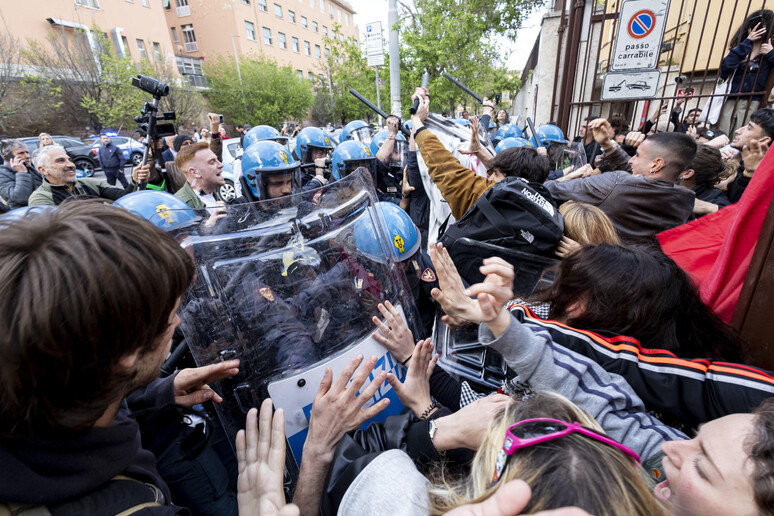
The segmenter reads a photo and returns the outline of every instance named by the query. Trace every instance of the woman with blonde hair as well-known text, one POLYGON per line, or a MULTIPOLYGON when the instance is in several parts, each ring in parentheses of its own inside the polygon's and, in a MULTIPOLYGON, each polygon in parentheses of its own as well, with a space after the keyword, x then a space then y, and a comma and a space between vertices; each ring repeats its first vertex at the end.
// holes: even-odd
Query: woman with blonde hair
POLYGON ((39 146, 42 147, 49 146, 54 144, 54 142, 52 138, 48 133, 43 132, 39 134, 39 146))
POLYGON ((560 258, 564 258, 584 245, 594 245, 604 243, 620 245, 620 240, 614 227, 608 216, 598 207, 585 203, 574 201, 567 201, 559 207, 559 211, 562 215, 564 220, 564 235, 557 248, 556 253, 560 258))

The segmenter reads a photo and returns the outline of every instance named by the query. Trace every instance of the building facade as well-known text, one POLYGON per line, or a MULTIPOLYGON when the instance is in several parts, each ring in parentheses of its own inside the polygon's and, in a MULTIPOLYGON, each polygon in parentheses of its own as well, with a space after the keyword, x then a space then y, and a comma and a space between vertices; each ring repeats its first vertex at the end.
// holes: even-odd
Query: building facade
POLYGON ((8 1, 0 3, 0 23, 3 31, 19 41, 22 46, 27 46, 27 40, 45 41, 51 30, 69 33, 78 29, 85 31, 87 38, 91 40, 94 36, 92 29, 96 27, 108 36, 119 56, 129 55, 134 59, 147 58, 161 62, 174 60, 174 52, 167 25, 162 3, 157 0, 29 0, 24 2, 14 2, 8 1))
POLYGON ((300 78, 312 80, 327 77, 324 38, 333 36, 334 26, 339 26, 339 38, 358 38, 358 31, 355 25, 353 8, 342 0, 197 0, 167 0, 164 11, 179 70, 193 86, 202 80, 202 67, 206 60, 221 56, 232 58, 253 55, 263 55, 283 66, 289 64, 300 78))

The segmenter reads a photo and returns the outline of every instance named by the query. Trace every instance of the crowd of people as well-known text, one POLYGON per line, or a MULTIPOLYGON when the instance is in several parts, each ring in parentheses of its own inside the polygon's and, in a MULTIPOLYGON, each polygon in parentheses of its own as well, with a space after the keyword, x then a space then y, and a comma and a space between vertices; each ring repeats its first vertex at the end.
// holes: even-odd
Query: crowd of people
MULTIPOLYGON (((391 115, 376 134, 364 120, 345 125, 336 143, 324 129, 238 125, 243 152, 235 161, 236 198, 221 200, 223 120, 210 112, 208 129, 158 142, 126 182, 122 152, 104 135, 98 158, 108 181, 79 177, 67 153, 44 132, 32 157, 19 139, 1 143, 0 197, 11 213, 0 217, 0 344, 0 512, 48 510, 53 514, 259 514, 542 515, 774 514, 774 375, 751 364, 744 340, 702 300, 692 278, 659 247, 657 235, 743 201, 774 137, 774 109, 754 109, 730 137, 703 123, 700 108, 682 114, 679 101, 633 131, 621 116, 586 119, 574 143, 554 124, 543 124, 529 137, 487 98, 480 117, 463 113, 462 126, 471 131, 466 148, 449 150, 440 137, 426 88, 415 89, 418 106, 405 137, 400 119, 391 115), (268 221, 300 195, 309 206, 321 205, 329 188, 354 174, 370 179, 373 211, 385 221, 387 243, 420 319, 414 330, 392 302, 367 284, 375 274, 366 264, 374 245, 356 228, 351 239, 362 256, 349 255, 336 270, 337 292, 320 295, 320 280, 288 301, 258 272, 229 287, 229 303, 262 308, 260 320, 235 321, 246 340, 271 343, 277 365, 288 369, 325 365, 320 348, 327 343, 349 303, 372 310, 371 331, 406 374, 375 371, 377 357, 353 356, 337 375, 327 367, 311 407, 299 470, 287 469, 286 414, 268 398, 248 412, 232 448, 218 423, 207 438, 197 435, 195 421, 233 393, 220 388, 231 378, 256 372, 232 356, 198 367, 162 368, 179 336, 182 304, 197 273, 195 255, 166 230, 178 222, 164 210, 201 215, 203 235, 222 234, 268 221), (503 358, 508 375, 498 390, 488 390, 442 369, 433 338, 438 316, 449 328, 474 328, 480 346, 503 358), (533 256, 550 265, 539 288, 523 293, 512 256, 533 256), (431 234, 430 213, 438 207, 429 187, 437 188, 451 214, 443 234, 431 234), (388 383, 406 410, 375 422, 390 400, 367 403, 388 383), (483 254, 473 261, 459 250, 463 238, 486 244, 483 254), (303 326, 302 314, 312 320, 316 336, 303 326)), ((758 28, 750 27, 734 48, 753 45, 761 56, 769 55, 758 28)))

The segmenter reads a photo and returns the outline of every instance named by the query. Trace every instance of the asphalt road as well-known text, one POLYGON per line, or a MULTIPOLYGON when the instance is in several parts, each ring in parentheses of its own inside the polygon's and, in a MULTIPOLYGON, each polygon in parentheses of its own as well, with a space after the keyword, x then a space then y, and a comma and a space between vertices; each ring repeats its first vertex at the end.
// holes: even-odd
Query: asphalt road
MULTIPOLYGON (((130 165, 126 165, 124 170, 125 176, 127 179, 127 181, 131 181, 131 178, 132 168, 130 165)), ((95 172, 93 177, 98 179, 105 180, 106 178, 104 173, 101 169, 96 171, 95 172)), ((120 183, 117 183, 118 186, 120 186, 120 183)))

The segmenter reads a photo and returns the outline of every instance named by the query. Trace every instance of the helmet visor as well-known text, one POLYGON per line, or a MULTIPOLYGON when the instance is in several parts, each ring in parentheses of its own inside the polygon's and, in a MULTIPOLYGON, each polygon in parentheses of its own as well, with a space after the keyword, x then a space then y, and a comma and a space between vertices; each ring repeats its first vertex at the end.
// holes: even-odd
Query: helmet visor
POLYGON ((372 134, 370 128, 366 127, 361 128, 357 129, 351 133, 352 139, 359 141, 365 144, 370 144, 372 138, 372 134))

